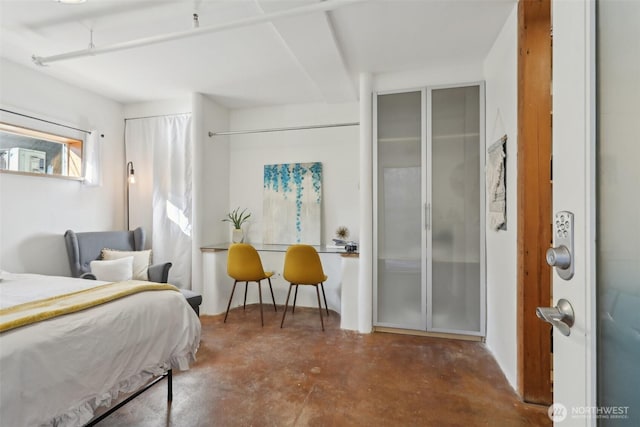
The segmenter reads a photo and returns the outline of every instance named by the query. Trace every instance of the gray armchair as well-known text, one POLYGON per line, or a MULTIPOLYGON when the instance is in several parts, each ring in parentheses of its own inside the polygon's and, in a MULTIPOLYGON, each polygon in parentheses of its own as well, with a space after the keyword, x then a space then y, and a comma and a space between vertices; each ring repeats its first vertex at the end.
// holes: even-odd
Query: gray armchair
MULTIPOLYGON (((96 278, 90 271, 90 262, 101 258, 101 251, 105 248, 124 251, 135 251, 144 249, 145 235, 143 228, 136 228, 135 230, 127 231, 88 232, 76 233, 70 229, 66 231, 64 237, 72 276, 95 280, 96 278)), ((149 281, 167 284, 169 271, 173 263, 168 262, 149 266, 148 271, 149 281)), ((195 312, 199 315, 199 306, 202 301, 201 295, 187 289, 179 289, 183 294, 195 312)))

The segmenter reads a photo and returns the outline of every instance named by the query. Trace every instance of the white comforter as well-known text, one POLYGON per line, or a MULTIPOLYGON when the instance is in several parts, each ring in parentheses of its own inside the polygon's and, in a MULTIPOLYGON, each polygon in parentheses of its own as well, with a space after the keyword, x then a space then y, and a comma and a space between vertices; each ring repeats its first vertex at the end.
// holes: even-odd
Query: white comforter
MULTIPOLYGON (((200 338, 200 323, 198 318, 180 293, 173 291, 154 291, 135 294, 89 309, 0 333, 0 426, 82 425, 93 417, 94 409, 102 405, 109 405, 119 392, 129 392, 138 388, 152 376, 163 373, 167 368, 188 369, 195 356, 200 338)), ((3 272, 0 284, 0 308, 99 285, 106 282, 37 275, 17 275, 3 272)))

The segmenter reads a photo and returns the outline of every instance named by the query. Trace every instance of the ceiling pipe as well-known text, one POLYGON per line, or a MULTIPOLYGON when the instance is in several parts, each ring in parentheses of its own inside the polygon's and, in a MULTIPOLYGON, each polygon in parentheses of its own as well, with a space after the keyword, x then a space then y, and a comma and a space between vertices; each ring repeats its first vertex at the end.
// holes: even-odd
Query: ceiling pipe
POLYGON ((128 41, 102 47, 95 47, 44 57, 32 55, 32 59, 35 64, 42 66, 54 62, 75 58, 87 56, 91 56, 145 46, 175 40, 242 27, 288 17, 336 9, 340 7, 369 0, 327 0, 307 5, 293 8, 241 19, 227 23, 210 26, 193 28, 188 30, 176 32, 128 41))

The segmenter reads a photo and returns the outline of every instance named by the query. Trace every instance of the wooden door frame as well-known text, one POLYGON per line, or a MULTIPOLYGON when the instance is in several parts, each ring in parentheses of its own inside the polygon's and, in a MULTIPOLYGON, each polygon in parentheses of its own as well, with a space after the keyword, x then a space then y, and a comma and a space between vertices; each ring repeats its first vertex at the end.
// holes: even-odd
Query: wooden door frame
POLYGON ((551 325, 538 320, 534 312, 537 306, 551 306, 551 270, 545 259, 545 253, 551 242, 552 200, 551 169, 552 142, 551 113, 552 108, 551 91, 552 62, 551 29, 551 0, 520 0, 518 4, 518 132, 517 241, 518 253, 517 270, 518 292, 517 302, 518 370, 518 392, 525 402, 550 405, 553 401, 552 385, 551 325))

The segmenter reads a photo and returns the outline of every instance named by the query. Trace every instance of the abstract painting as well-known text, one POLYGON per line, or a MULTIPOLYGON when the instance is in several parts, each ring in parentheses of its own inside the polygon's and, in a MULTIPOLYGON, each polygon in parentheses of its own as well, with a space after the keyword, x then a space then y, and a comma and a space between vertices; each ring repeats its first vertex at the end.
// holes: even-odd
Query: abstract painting
POLYGON ((320 245, 321 235, 322 165, 319 161, 311 163, 299 163, 268 165, 264 165, 264 183, 263 214, 264 218, 263 237, 263 244, 294 244, 298 243, 314 245, 320 245))

